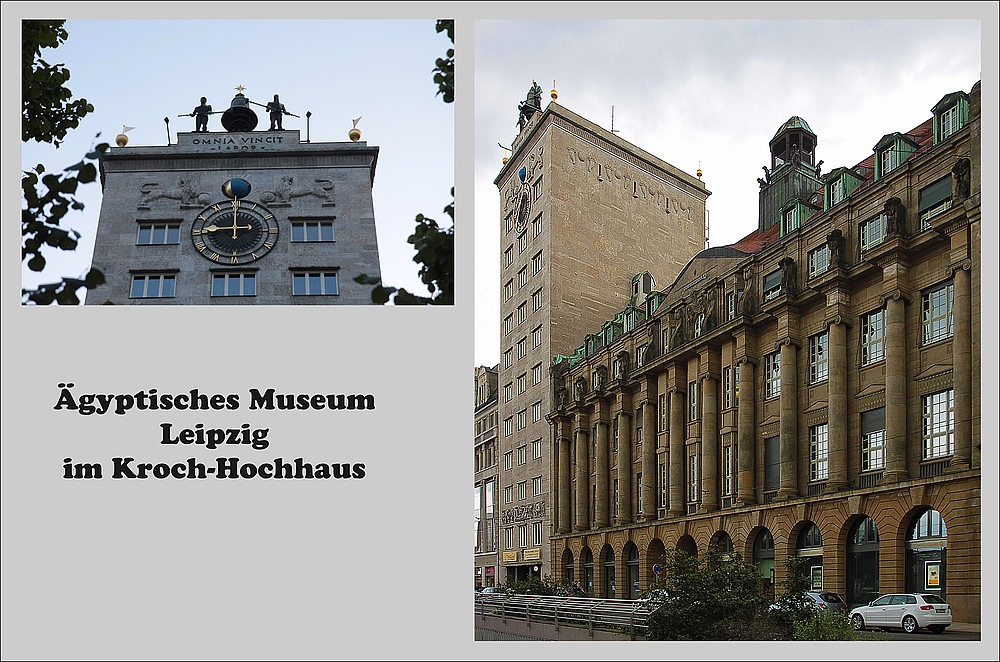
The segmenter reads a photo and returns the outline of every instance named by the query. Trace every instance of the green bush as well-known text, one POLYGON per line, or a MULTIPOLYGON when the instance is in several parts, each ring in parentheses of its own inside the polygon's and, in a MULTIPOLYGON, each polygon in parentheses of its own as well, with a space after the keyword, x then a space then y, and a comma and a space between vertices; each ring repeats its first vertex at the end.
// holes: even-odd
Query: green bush
POLYGON ((807 618, 795 620, 793 624, 793 639, 803 641, 852 641, 860 639, 859 633, 854 628, 846 611, 819 610, 807 618))

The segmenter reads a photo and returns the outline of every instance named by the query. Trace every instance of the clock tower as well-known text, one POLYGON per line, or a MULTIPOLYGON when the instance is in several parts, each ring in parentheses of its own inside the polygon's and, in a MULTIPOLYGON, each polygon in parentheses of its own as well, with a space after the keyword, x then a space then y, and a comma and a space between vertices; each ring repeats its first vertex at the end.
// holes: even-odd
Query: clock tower
POLYGON ((240 88, 228 110, 222 113, 222 126, 214 131, 207 121, 212 108, 201 102, 195 131, 178 133, 175 145, 129 147, 123 135, 102 159, 100 168, 103 196, 92 266, 102 271, 107 283, 88 291, 86 304, 191 305, 369 305, 371 286, 354 283, 357 275, 380 276, 372 193, 378 149, 360 140, 360 132, 351 131, 351 142, 303 142, 298 130, 284 130, 274 116, 290 115, 276 99, 266 105, 247 100, 240 88), (250 104, 266 107, 275 128, 257 132, 256 114, 250 104))

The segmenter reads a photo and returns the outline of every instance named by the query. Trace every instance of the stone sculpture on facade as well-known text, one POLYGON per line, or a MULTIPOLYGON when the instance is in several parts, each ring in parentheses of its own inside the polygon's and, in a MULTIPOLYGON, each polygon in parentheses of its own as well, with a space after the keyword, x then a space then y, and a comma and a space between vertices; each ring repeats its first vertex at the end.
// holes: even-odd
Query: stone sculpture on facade
POLYGON ((779 265, 781 269, 781 291, 788 295, 794 295, 797 291, 796 267, 794 259, 788 256, 779 261, 779 265))
POLYGON ((884 208, 886 215, 886 232, 888 236, 905 236, 906 232, 905 223, 906 210, 900 198, 896 197, 892 197, 885 203, 884 208))
POLYGON ((844 257, 844 238, 841 230, 835 228, 827 237, 827 244, 829 255, 829 262, 831 266, 839 268, 845 266, 844 257))
POLYGON ((952 197, 953 203, 963 201, 970 196, 971 187, 970 180, 971 175, 970 158, 959 158, 952 170, 953 178, 953 193, 952 197))
POLYGON ((140 188, 142 196, 138 204, 138 208, 148 208, 150 202, 161 198, 181 201, 181 205, 191 206, 196 205, 207 205, 210 201, 210 195, 200 192, 194 182, 186 178, 180 178, 178 188, 160 188, 159 182, 146 182, 140 188))
POLYGON ((289 203, 291 198, 312 195, 328 201, 334 184, 328 179, 317 179, 313 185, 293 186, 294 178, 286 175, 281 177, 279 184, 272 189, 264 191, 261 195, 261 202, 265 204, 276 202, 283 203, 289 203))

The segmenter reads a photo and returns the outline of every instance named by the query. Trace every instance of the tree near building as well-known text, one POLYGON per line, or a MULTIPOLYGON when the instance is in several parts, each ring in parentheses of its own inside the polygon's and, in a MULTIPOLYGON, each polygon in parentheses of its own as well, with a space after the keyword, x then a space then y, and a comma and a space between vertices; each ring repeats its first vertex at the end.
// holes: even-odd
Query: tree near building
MULTIPOLYGON (((72 93, 65 85, 71 74, 62 64, 50 64, 41 58, 41 49, 57 47, 69 37, 62 21, 27 20, 22 22, 22 141, 48 142, 58 148, 70 129, 78 127, 81 119, 94 109, 86 99, 72 99, 72 93)), ((58 250, 75 250, 80 236, 78 232, 59 225, 70 210, 82 210, 85 206, 74 196, 79 185, 94 182, 98 173, 96 163, 108 145, 104 143, 98 145, 79 162, 66 168, 59 174, 47 173, 42 163, 22 174, 22 259, 32 271, 40 272, 46 267, 46 260, 42 252, 45 246, 58 250)), ((43 285, 34 290, 22 289, 22 303, 75 305, 80 303, 76 293, 81 288, 90 288, 105 282, 100 270, 91 269, 83 278, 64 278, 57 282, 43 285)))
MULTIPOLYGON (((433 219, 418 213, 414 233, 406 240, 417 249, 413 261, 421 265, 418 274, 432 296, 428 297, 413 294, 404 289, 383 285, 380 278, 363 274, 354 278, 355 282, 374 286, 371 297, 373 303, 384 304, 392 298, 394 305, 454 305, 454 187, 451 191, 453 201, 442 210, 451 218, 451 227, 443 228, 433 219)), ((446 104, 454 101, 454 49, 449 47, 444 58, 438 58, 435 63, 433 80, 438 86, 438 93, 446 104)), ((454 44, 454 19, 443 19, 436 22, 436 32, 444 32, 454 44)))

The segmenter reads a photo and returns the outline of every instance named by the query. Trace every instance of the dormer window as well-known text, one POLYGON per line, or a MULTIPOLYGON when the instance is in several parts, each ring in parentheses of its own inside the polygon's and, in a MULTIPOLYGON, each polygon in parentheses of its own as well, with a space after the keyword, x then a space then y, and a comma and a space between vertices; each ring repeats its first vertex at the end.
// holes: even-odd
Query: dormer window
POLYGON ((968 98, 966 93, 960 91, 946 95, 931 109, 934 116, 934 145, 946 140, 965 126, 968 121, 968 98))
POLYGON ((838 179, 829 185, 829 198, 831 206, 840 203, 844 198, 844 183, 842 179, 838 179))
POLYGON ((909 156, 918 148, 918 144, 905 134, 893 133, 883 137, 873 149, 876 155, 875 166, 875 180, 881 179, 903 164, 909 156))
POLYGON ((783 236, 799 228, 798 204, 792 203, 792 205, 782 210, 781 215, 781 221, 780 234, 783 236))
POLYGON ((628 333, 634 328, 635 324, 635 315, 633 311, 629 310, 624 315, 624 333, 628 333))

